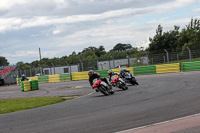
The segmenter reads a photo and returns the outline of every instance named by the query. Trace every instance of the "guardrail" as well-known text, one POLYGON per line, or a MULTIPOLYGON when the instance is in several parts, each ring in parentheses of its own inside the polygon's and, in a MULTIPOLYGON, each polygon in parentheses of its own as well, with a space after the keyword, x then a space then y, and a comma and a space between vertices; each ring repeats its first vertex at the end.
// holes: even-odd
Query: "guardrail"
MULTIPOLYGON (((198 62, 187 62, 179 63, 167 64, 159 65, 143 66, 133 67, 125 68, 125 69, 130 71, 133 75, 141 75, 152 74, 169 73, 185 71, 195 71, 200 70, 200 61, 196 61, 198 62)), ((69 81, 80 80, 84 80, 89 79, 88 72, 89 71, 85 71, 83 72, 77 72, 69 74, 52 75, 44 76, 28 77, 29 79, 34 80, 38 80, 38 83, 58 82, 69 81)), ((103 77, 107 77, 108 75, 107 73, 109 69, 107 70, 95 70, 93 71, 98 73, 103 77)), ((119 68, 117 69, 111 69, 113 72, 117 72, 120 73, 120 69, 119 68)), ((17 78, 17 83, 19 86, 20 80, 20 78, 17 78)))

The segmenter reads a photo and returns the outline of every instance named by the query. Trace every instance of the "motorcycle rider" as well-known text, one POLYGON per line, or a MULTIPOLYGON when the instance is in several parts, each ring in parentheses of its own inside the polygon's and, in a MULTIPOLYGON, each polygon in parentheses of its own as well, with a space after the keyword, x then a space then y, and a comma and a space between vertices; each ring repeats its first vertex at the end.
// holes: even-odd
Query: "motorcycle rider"
POLYGON ((31 79, 27 78, 23 73, 21 80, 22 81, 29 81, 31 79))
POLYGON ((123 78, 125 78, 126 72, 131 72, 123 68, 120 68, 120 76, 123 78))
POLYGON ((109 70, 108 72, 108 76, 110 83, 112 79, 112 76, 117 75, 119 76, 120 74, 116 72, 112 72, 112 70, 109 70))
MULTIPOLYGON (((99 73, 97 73, 92 70, 91 69, 88 73, 89 77, 89 82, 92 88, 93 89, 94 89, 93 86, 93 80, 95 79, 99 79, 103 81, 109 85, 111 88, 111 86, 108 82, 106 78, 102 78, 99 73)), ((95 89, 96 92, 98 92, 98 89, 95 89)), ((112 89, 111 91, 113 91, 112 89)))

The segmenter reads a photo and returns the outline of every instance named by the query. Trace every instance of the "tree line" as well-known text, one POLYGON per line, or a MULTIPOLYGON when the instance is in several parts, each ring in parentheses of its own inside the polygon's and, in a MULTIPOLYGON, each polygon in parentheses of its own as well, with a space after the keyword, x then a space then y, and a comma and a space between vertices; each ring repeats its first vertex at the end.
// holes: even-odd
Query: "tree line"
MULTIPOLYGON (((52 63, 56 65, 57 66, 65 66, 67 61, 70 64, 75 64, 80 63, 80 60, 87 62, 98 60, 110 60, 111 57, 115 59, 125 58, 128 56, 127 55, 131 57, 138 57, 145 54, 143 53, 145 52, 151 54, 158 53, 162 51, 163 53, 163 49, 165 49, 170 52, 185 51, 187 47, 191 48, 199 48, 200 50, 200 19, 194 19, 192 18, 188 25, 184 26, 186 27, 182 29, 181 30, 179 26, 175 25, 173 30, 167 31, 164 32, 161 24, 159 24, 156 30, 156 34, 151 38, 152 37, 149 38, 150 44, 149 42, 149 47, 145 49, 142 47, 138 48, 136 47, 132 47, 132 45, 131 44, 127 44, 119 43, 114 46, 112 50, 106 51, 103 45, 99 46, 98 48, 96 47, 91 46, 87 48, 85 48, 80 52, 76 53, 74 50, 70 55, 66 55, 60 58, 55 57, 51 59, 47 58, 42 58, 41 60, 37 60, 30 63, 25 63, 21 61, 17 63, 17 67, 27 69, 35 67, 36 68, 41 66, 44 67, 48 67, 52 65, 52 63)), ((0 66, 8 65, 7 59, 4 57, 0 57, 0 66)))

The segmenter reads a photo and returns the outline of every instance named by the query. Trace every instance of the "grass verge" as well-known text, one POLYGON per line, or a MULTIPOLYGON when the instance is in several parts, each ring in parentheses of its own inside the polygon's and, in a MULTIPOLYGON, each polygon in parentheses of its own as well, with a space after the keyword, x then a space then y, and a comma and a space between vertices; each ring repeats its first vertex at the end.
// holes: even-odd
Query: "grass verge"
POLYGON ((49 105, 61 102, 68 100, 71 100, 77 97, 61 98, 63 97, 35 97, 33 98, 24 98, 14 99, 10 99, 0 100, 0 114, 2 114, 14 112, 24 110, 30 109, 43 106, 49 105))

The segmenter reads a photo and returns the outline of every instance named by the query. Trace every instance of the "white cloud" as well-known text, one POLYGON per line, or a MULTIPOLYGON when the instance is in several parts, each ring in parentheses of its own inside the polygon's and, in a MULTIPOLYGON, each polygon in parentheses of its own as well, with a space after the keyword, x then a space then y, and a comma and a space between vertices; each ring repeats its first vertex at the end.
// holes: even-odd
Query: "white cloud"
POLYGON ((80 52, 85 48, 89 46, 93 46, 97 47, 102 44, 108 50, 112 49, 115 44, 120 43, 129 43, 136 47, 147 47, 149 43, 148 38, 154 36, 158 24, 161 24, 165 30, 170 30, 175 25, 186 26, 192 17, 199 18, 200 16, 196 13, 196 15, 191 13, 199 12, 198 8, 186 13, 176 14, 176 10, 188 7, 199 0, 171 0, 167 1, 161 0, 155 0, 147 2, 144 0, 90 0, 46 0, 40 1, 42 0, 19 0, 16 2, 12 0, 3 0, 3 4, 0 6, 0 10, 2 14, 0 18, 0 34, 7 38, 1 38, 0 47, 5 44, 13 47, 5 47, 4 49, 7 53, 0 49, 0 53, 13 61, 18 59, 19 60, 23 59, 25 60, 38 59, 38 47, 41 47, 43 56, 49 58, 67 55, 72 53, 72 51, 80 52), (34 51, 33 48, 37 48, 34 51))
POLYGON ((193 9, 194 12, 200 12, 200 8, 195 8, 197 9, 193 9))
POLYGON ((15 0, 17 1, 11 0, 0 0, 0 4, 1 2, 0 7, 0 11, 7 10, 11 9, 13 6, 17 5, 21 5, 27 2, 25 1, 27 0, 15 0))

